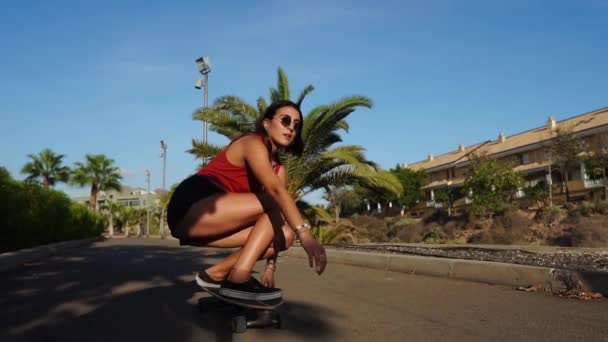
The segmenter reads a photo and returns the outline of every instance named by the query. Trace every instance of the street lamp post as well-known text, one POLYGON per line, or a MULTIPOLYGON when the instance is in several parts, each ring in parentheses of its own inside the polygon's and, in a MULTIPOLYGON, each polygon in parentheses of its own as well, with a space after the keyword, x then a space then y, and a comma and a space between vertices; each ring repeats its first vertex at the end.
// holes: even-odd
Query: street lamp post
MULTIPOLYGON (((210 62, 208 57, 201 57, 195 60, 198 71, 204 76, 204 79, 198 79, 195 83, 195 88, 200 89, 204 87, 204 108, 206 109, 208 106, 208 76, 211 70, 210 62)), ((208 122, 204 120, 203 140, 204 144, 207 144, 208 138, 208 122)), ((203 158, 203 164, 206 164, 206 159, 208 158, 203 158)))
POLYGON ((146 208, 147 214, 146 233, 146 237, 149 238, 150 218, 150 172, 151 171, 147 170, 145 172, 146 176, 147 186, 147 193, 146 208))
MULTIPOLYGON (((167 145, 163 140, 160 141, 161 149, 162 149, 161 156, 163 159, 162 183, 162 196, 165 196, 165 192, 166 190, 165 186, 166 166, 166 157, 167 145)), ((160 230, 160 234, 162 239, 166 238, 165 237, 164 224, 165 219, 166 211, 164 203, 161 203, 161 211, 160 230)))

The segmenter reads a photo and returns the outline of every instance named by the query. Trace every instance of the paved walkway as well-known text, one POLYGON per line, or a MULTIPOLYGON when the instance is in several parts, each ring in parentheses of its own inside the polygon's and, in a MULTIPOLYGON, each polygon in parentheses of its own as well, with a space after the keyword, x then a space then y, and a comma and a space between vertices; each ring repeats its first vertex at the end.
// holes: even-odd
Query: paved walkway
POLYGON ((537 293, 518 292, 511 289, 466 282, 380 271, 330 263, 325 275, 319 277, 308 268, 303 259, 284 257, 279 260, 278 283, 284 289, 287 303, 283 308, 284 329, 250 330, 244 334, 233 336, 227 327, 228 317, 219 311, 199 314, 195 301, 204 294, 196 289, 192 281, 192 273, 201 264, 209 264, 221 255, 218 250, 178 247, 174 240, 143 239, 115 239, 79 249, 70 250, 63 255, 27 265, 17 270, 1 273, 0 341, 7 341, 232 341, 491 341, 608 341, 608 301, 581 302, 537 293))

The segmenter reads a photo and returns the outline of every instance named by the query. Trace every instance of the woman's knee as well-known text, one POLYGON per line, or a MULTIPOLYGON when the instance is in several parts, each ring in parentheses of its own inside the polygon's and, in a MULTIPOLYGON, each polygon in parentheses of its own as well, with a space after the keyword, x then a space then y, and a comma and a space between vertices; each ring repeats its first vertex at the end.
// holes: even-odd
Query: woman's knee
POLYGON ((270 213, 270 212, 278 210, 279 207, 276 201, 267 193, 254 193, 262 208, 262 212, 265 213, 270 213))
POLYGON ((293 246, 293 245, 295 241, 295 234, 294 232, 289 225, 285 224, 283 227, 283 233, 285 240, 285 246, 284 250, 286 250, 293 246))

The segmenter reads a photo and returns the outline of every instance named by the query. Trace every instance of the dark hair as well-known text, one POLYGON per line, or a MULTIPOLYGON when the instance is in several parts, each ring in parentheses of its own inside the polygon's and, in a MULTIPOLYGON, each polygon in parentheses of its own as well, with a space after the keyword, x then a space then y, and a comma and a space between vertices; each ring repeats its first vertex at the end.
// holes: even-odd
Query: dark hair
POLYGON ((256 133, 263 136, 265 145, 271 150, 270 140, 269 142, 268 134, 263 125, 263 121, 266 119, 272 119, 280 108, 287 107, 291 107, 297 110, 300 116, 300 124, 297 126, 295 138, 291 145, 284 149, 285 152, 295 155, 301 155, 303 151, 303 141, 301 136, 301 132, 303 125, 303 116, 299 107, 291 101, 287 100, 281 100, 273 103, 266 109, 262 117, 258 118, 256 125, 256 133))

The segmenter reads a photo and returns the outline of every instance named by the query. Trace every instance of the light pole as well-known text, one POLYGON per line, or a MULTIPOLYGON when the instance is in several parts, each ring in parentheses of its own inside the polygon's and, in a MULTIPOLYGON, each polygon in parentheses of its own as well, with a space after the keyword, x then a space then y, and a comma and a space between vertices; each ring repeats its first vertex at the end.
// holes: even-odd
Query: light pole
MULTIPOLYGON (((211 69, 209 57, 199 57, 195 62, 198 70, 204 77, 204 79, 198 79, 195 83, 195 88, 200 89, 204 87, 204 108, 206 109, 208 106, 208 74, 210 73, 211 69)), ((208 136, 208 125, 207 121, 204 121, 203 140, 204 144, 207 144, 208 136)), ((203 158, 203 163, 205 166, 207 158, 203 158)))
MULTIPOLYGON (((162 149, 161 156, 163 159, 162 183, 162 196, 165 196, 165 192, 166 190, 165 186, 166 166, 166 157, 167 145, 163 140, 160 141, 161 149, 162 149)), ((161 210, 160 231, 161 239, 165 238, 164 226, 165 216, 165 207, 164 203, 161 203, 161 210)))
POLYGON ((146 207, 147 215, 146 234, 146 238, 149 238, 150 218, 150 172, 149 170, 145 170, 146 177, 147 183, 147 194, 146 207))

